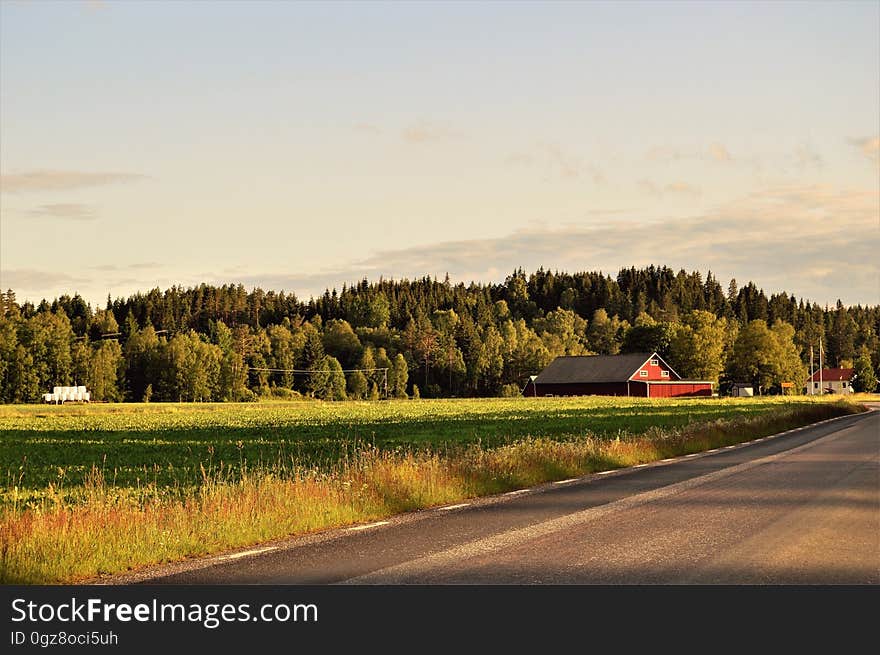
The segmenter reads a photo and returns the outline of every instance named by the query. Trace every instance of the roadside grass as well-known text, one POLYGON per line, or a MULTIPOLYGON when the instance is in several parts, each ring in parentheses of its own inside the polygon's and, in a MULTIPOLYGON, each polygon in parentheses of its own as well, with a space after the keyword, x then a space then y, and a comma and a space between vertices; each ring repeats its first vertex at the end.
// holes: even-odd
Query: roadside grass
POLYGON ((379 519, 399 513, 532 486, 557 479, 639 464, 750 440, 828 418, 863 411, 864 407, 849 402, 780 402, 762 413, 736 412, 725 416, 670 425, 654 424, 636 432, 620 429, 615 434, 585 430, 575 437, 526 436, 500 445, 487 445, 475 439, 441 451, 419 443, 388 449, 373 444, 350 450, 330 465, 291 468, 283 464, 250 466, 243 460, 235 467, 200 468, 201 480, 197 486, 180 486, 171 492, 158 482, 146 482, 135 490, 111 484, 96 464, 88 472, 82 485, 64 490, 50 483, 37 499, 17 487, 7 491, 7 501, 0 511, 0 584, 45 584, 78 582, 159 563, 201 556, 281 538, 379 519), (24 503, 17 498, 20 492, 28 498, 24 503))

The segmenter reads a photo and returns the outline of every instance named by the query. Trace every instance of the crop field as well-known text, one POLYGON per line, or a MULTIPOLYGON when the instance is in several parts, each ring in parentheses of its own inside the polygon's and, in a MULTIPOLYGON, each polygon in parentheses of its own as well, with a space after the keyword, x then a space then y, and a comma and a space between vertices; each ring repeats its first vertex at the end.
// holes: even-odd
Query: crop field
POLYGON ((3 475, 0 505, 0 583, 58 583, 91 580, 147 566, 386 517, 403 512, 526 487, 601 470, 624 467, 732 444, 827 418, 863 411, 857 403, 806 398, 667 400, 596 398, 516 399, 234 404, 170 404, 0 407, 0 469, 3 475))
POLYGON ((807 398, 782 400, 778 398, 662 400, 585 397, 578 398, 437 400, 333 403, 316 401, 252 404, 144 404, 0 407, 0 471, 4 502, 13 488, 20 498, 37 495, 51 484, 55 490, 81 486, 96 469, 110 486, 188 489, 199 485, 207 475, 235 478, 247 467, 284 474, 307 468, 329 468, 363 450, 375 448, 381 451, 424 450, 445 455, 476 443, 487 449, 532 436, 564 441, 589 436, 609 438, 712 421, 767 414, 795 404, 812 402, 807 398))

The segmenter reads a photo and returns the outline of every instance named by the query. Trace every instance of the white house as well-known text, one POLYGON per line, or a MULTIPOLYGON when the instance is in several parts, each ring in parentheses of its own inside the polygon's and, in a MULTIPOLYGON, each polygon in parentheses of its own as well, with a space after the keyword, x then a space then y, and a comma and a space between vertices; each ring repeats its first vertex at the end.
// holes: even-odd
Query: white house
POLYGON ((853 376, 854 368, 833 368, 831 369, 823 369, 814 373, 808 382, 807 393, 820 395, 824 393, 841 394, 852 393, 851 381, 853 376))

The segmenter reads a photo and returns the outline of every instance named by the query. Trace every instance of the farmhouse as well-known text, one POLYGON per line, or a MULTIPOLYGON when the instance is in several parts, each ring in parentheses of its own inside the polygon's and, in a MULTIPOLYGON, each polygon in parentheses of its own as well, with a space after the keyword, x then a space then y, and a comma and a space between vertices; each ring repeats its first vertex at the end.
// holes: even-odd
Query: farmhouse
POLYGON ((852 393, 851 380, 854 373, 854 368, 832 368, 814 372, 808 383, 807 393, 818 394, 827 393, 831 394, 836 393, 852 393))
POLYGON ((683 380, 657 353, 636 353, 621 355, 570 356, 558 357, 538 375, 530 379, 523 391, 524 396, 571 396, 594 395, 649 397, 653 398, 699 396, 712 396, 712 381, 683 380))

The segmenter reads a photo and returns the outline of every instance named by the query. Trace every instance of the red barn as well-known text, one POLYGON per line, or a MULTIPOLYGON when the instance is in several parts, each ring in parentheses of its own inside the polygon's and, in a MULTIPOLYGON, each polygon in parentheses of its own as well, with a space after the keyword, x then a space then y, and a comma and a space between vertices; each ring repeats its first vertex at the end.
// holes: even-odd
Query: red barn
POLYGON ((557 358, 527 384, 523 391, 524 396, 570 396, 593 395, 628 396, 657 398, 670 397, 703 397, 712 395, 712 381, 683 380, 657 353, 636 353, 622 355, 566 356, 557 358))

